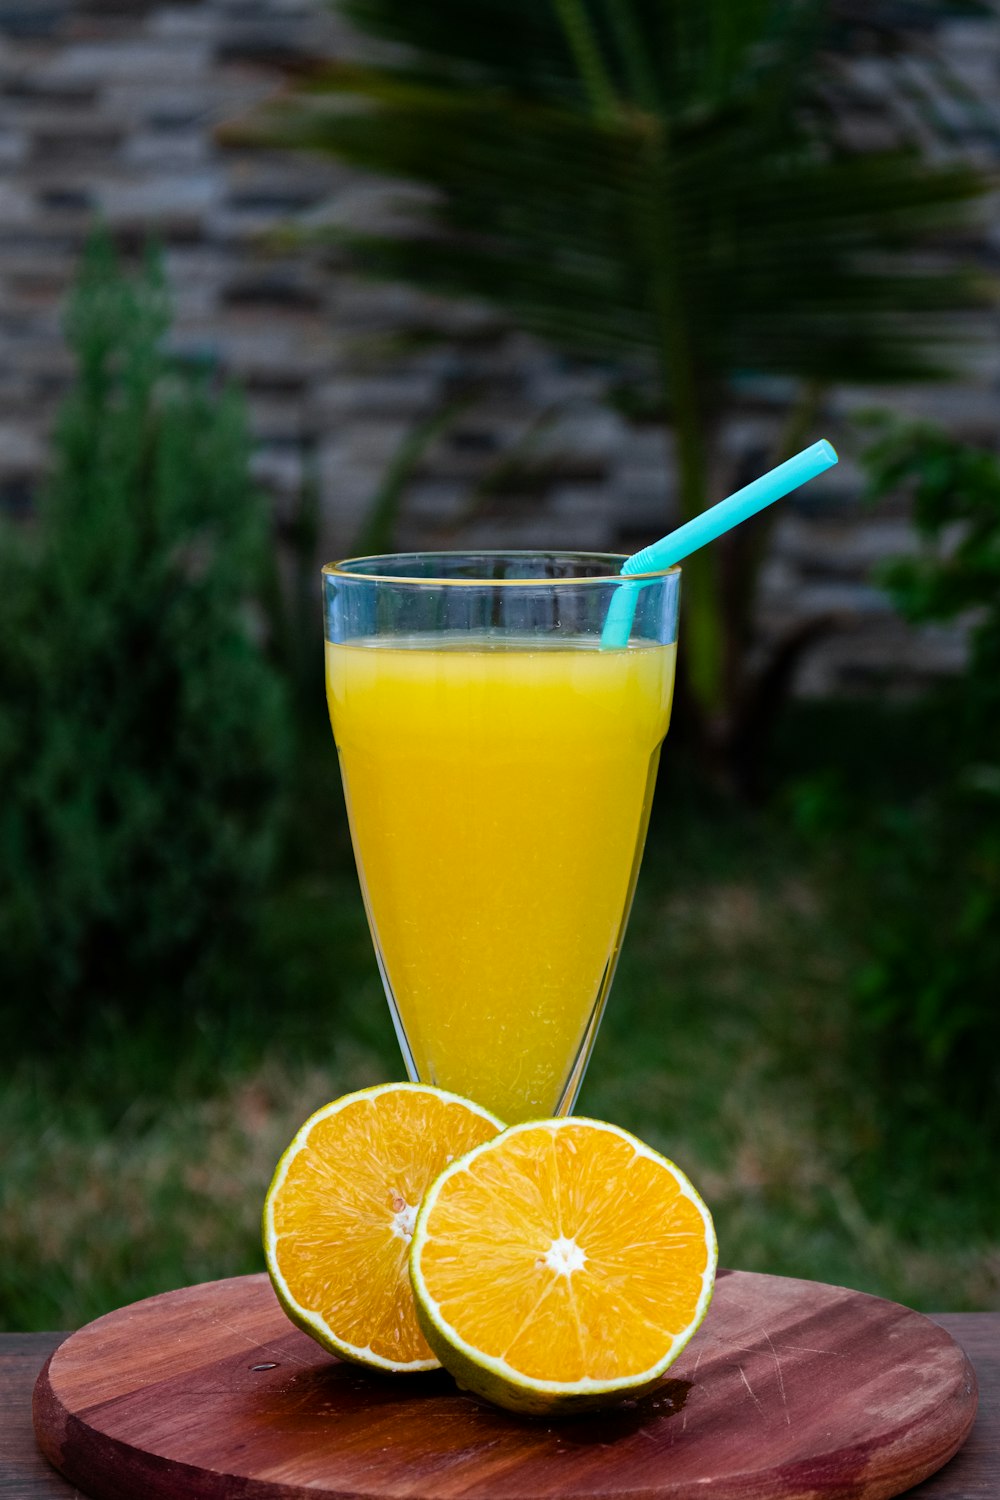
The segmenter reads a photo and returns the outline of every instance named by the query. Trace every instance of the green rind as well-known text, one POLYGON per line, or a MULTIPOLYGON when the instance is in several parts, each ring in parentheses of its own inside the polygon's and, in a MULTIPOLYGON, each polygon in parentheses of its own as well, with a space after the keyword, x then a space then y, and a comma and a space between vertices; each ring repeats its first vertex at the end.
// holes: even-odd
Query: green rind
POLYGON ((440 1368, 437 1359, 404 1363, 394 1362, 341 1340, 319 1315, 310 1313, 296 1302, 275 1261, 273 1244, 274 1236, 271 1208, 277 1191, 283 1182, 289 1164, 315 1123, 357 1100, 376 1097, 390 1091, 409 1091, 433 1094, 448 1101, 466 1106, 502 1130, 504 1125, 493 1114, 474 1102, 449 1091, 418 1083, 389 1083, 374 1086, 345 1095, 315 1111, 301 1126, 279 1159, 264 1200, 261 1222, 261 1232, 267 1272, 278 1301, 289 1320, 329 1352, 352 1364, 390 1374, 415 1374, 440 1368))
POLYGON ((619 1127, 577 1116, 559 1120, 524 1122, 475 1147, 447 1167, 424 1194, 410 1249, 409 1265, 418 1324, 434 1354, 462 1388, 498 1406, 523 1415, 551 1418, 571 1417, 643 1395, 656 1388, 701 1325, 713 1297, 718 1255, 717 1241, 710 1211, 684 1172, 677 1165, 619 1127), (708 1260, 695 1317, 676 1339, 664 1359, 635 1377, 608 1382, 542 1382, 518 1373, 474 1349, 441 1316, 435 1316, 435 1306, 424 1284, 419 1265, 420 1254, 427 1237, 427 1220, 444 1182, 465 1169, 477 1156, 497 1147, 508 1136, 541 1126, 560 1128, 571 1123, 592 1125, 615 1132, 644 1153, 668 1166, 704 1214, 708 1260))
POLYGON ((417 1321, 429 1345, 460 1388, 495 1405, 520 1415, 548 1419, 571 1418, 646 1395, 658 1386, 689 1340, 700 1326, 712 1298, 710 1293, 702 1308, 701 1315, 656 1374, 626 1386, 600 1388, 590 1391, 546 1391, 516 1384, 497 1375, 448 1342, 416 1298, 417 1321))

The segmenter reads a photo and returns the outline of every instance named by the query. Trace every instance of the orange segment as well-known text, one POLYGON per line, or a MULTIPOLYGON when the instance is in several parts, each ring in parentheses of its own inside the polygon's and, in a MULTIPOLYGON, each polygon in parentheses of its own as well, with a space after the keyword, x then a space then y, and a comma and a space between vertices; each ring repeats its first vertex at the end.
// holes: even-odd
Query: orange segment
POLYGON ((445 1171, 425 1197, 411 1254, 411 1269, 421 1322, 438 1357, 470 1387, 504 1404, 530 1410, 541 1395, 578 1397, 630 1392, 659 1378, 697 1328, 710 1300, 716 1263, 715 1237, 709 1212, 681 1170, 617 1127, 582 1118, 514 1126, 445 1171))
POLYGON ((279 1299, 293 1320, 338 1355, 389 1370, 432 1368, 438 1363, 418 1327, 406 1268, 416 1213, 425 1189, 450 1162, 502 1129, 499 1121, 472 1103, 425 1085, 392 1084, 351 1094, 321 1109, 304 1124, 282 1158, 265 1201, 263 1235, 269 1273, 279 1299))

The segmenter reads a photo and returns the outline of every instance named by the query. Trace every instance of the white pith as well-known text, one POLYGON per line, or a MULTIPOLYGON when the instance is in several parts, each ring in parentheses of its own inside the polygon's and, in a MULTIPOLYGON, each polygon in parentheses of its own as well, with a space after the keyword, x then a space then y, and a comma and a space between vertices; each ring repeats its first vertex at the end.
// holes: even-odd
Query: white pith
POLYGON ((718 1252, 711 1216, 701 1198, 680 1168, 620 1127, 582 1117, 569 1117, 559 1120, 527 1122, 509 1127, 500 1135, 475 1147, 443 1171, 425 1195, 419 1212, 410 1255, 411 1279, 420 1305, 447 1342, 477 1365, 523 1390, 553 1395, 600 1394, 633 1388, 655 1381, 678 1357, 703 1320, 713 1293, 718 1252), (467 1342, 444 1316, 427 1287, 420 1268, 420 1254, 428 1238, 427 1223, 443 1187, 451 1177, 466 1169, 475 1158, 512 1135, 547 1127, 554 1133, 563 1127, 584 1125, 617 1135, 631 1144, 635 1153, 668 1168, 674 1176, 680 1193, 699 1207, 705 1230, 706 1262, 700 1294, 690 1323, 676 1335, 664 1357, 644 1371, 604 1381, 586 1377, 578 1381, 546 1381, 522 1373, 501 1357, 490 1356, 467 1342))
MULTIPOLYGON (((313 1128, 322 1121, 336 1115, 344 1108, 362 1099, 373 1101, 384 1093, 402 1090, 425 1093, 449 1103, 457 1103, 503 1130, 503 1124, 488 1111, 467 1099, 436 1087, 407 1082, 385 1084, 353 1092, 319 1109, 304 1122, 281 1158, 265 1200, 264 1221, 264 1245, 269 1274, 284 1300, 295 1309, 297 1317, 315 1329, 322 1342, 348 1357, 357 1358, 372 1366, 396 1373, 415 1372, 441 1368, 436 1358, 403 1362, 393 1361, 375 1353, 369 1346, 357 1346, 337 1335, 322 1316, 301 1306, 292 1293, 277 1263, 278 1238, 274 1226, 272 1204, 284 1183, 292 1162, 304 1146, 313 1128)), ((403 1236, 409 1243, 418 1211, 405 1204, 394 1216, 392 1227, 396 1233, 396 1220, 410 1214, 409 1233, 403 1236)))
POLYGON ((416 1221, 418 1208, 405 1203, 395 1212, 391 1220, 391 1230, 394 1235, 404 1240, 407 1244, 411 1242, 416 1221))
POLYGON ((564 1275, 568 1278, 573 1272, 582 1268, 586 1261, 586 1255, 574 1239, 561 1236, 553 1240, 546 1254, 540 1262, 556 1273, 564 1275))

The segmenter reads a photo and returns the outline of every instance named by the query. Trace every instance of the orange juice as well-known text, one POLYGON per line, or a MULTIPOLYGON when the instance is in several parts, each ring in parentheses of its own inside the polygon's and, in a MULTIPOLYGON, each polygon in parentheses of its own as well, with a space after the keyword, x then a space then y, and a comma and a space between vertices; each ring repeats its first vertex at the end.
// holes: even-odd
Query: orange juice
POLYGON ((564 1098, 590 1027, 596 1026, 612 975, 637 875, 660 747, 670 717, 675 647, 653 644, 601 652, 590 642, 473 638, 439 636, 326 645, 328 700, 366 909, 404 1044, 420 1079, 468 1096, 509 1122, 551 1115, 564 1098))

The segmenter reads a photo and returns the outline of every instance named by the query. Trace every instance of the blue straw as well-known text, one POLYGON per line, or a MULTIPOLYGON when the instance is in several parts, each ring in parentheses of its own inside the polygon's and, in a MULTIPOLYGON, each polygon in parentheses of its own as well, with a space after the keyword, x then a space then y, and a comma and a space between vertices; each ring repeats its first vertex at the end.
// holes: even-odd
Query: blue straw
MULTIPOLYGON (((821 440, 800 452, 663 538, 629 557, 622 566, 623 577, 663 571, 837 463, 838 455, 829 441, 821 440)), ((646 583, 639 582, 618 587, 612 596, 601 637, 601 649, 622 649, 628 643, 639 591, 646 583)))

